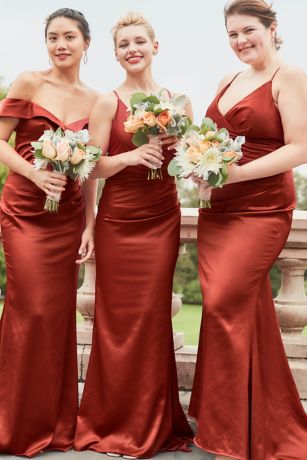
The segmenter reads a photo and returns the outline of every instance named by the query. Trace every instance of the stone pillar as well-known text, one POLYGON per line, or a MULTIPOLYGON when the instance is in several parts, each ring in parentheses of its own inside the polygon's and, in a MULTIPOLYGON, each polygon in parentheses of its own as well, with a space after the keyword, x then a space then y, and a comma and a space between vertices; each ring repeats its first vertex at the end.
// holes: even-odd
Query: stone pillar
POLYGON ((278 296, 275 300, 275 304, 281 330, 286 333, 296 333, 300 334, 305 326, 307 325, 307 297, 305 293, 304 282, 304 272, 307 266, 307 260, 293 259, 282 259, 277 262, 282 271, 282 282, 280 291, 278 296))

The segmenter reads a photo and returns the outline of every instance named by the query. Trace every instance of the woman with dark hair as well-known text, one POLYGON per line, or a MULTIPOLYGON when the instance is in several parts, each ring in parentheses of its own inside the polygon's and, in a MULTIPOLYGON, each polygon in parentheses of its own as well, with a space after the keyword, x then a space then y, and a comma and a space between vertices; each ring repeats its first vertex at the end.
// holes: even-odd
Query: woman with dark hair
POLYGON ((236 75, 226 76, 221 83, 216 97, 208 108, 207 115, 215 121, 219 128, 226 127, 232 136, 245 135, 246 141, 243 147, 243 157, 239 165, 230 167, 228 185, 221 189, 210 190, 206 182, 202 182, 202 188, 212 193, 212 208, 200 210, 198 232, 199 260, 199 273, 204 300, 203 313, 195 378, 189 414, 197 419, 198 429, 194 443, 205 450, 216 454, 216 459, 261 460, 305 460, 307 456, 307 418, 300 401, 283 347, 271 292, 269 272, 286 242, 291 226, 295 197, 292 168, 307 162, 307 78, 303 71, 283 63, 277 53, 280 43, 277 33, 276 14, 264 0, 234 0, 225 6, 225 19, 230 45, 239 59, 250 67, 236 75))
POLYGON ((52 64, 50 70, 27 72, 19 76, 10 89, 7 98, 0 103, 0 161, 11 170, 3 189, 1 201, 1 230, 7 269, 7 289, 3 314, 0 325, 0 452, 30 457, 42 451, 54 449, 64 451, 72 448, 77 412, 76 314, 76 297, 77 265, 89 257, 93 248, 95 189, 93 180, 83 186, 85 200, 79 183, 47 169, 38 171, 31 165, 33 158, 31 142, 37 140, 45 130, 61 128, 76 131, 85 128, 90 111, 96 99, 96 93, 84 85, 79 78, 80 61, 86 52, 90 42, 90 34, 88 24, 82 13, 69 9, 60 9, 47 18, 45 34, 48 53, 52 64), (52 196, 59 192, 63 192, 58 214, 51 214, 44 211, 45 194, 52 196), (13 131, 16 133, 15 149, 7 143, 13 131), (78 260, 78 249, 81 256, 78 260))

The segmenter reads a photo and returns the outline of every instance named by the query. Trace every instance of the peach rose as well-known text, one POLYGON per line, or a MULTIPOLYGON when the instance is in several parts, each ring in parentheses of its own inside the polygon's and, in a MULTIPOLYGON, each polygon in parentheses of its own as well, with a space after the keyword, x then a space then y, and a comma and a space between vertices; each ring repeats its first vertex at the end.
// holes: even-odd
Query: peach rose
POLYGON ((202 155, 200 151, 197 147, 192 146, 190 147, 189 147, 186 153, 187 156, 191 162, 191 163, 196 164, 197 164, 200 159, 201 159, 202 155))
POLYGON ((140 128, 144 127, 144 123, 142 119, 134 115, 130 115, 127 120, 128 121, 124 122, 124 128, 125 132, 130 133, 134 133, 140 128))
POLYGON ((53 144, 49 139, 45 139, 43 142, 42 153, 42 155, 46 158, 51 160, 55 158, 57 153, 56 154, 56 150, 53 144))
POLYGON ((70 158, 70 163, 74 165, 76 165, 80 163, 85 157, 85 152, 81 149, 77 147, 76 146, 70 158))
POLYGON ((144 124, 149 125, 147 126, 152 127, 156 125, 157 124, 157 120, 155 116, 152 112, 144 112, 143 116, 143 120, 144 124))
POLYGON ((168 110, 164 110, 164 111, 159 113, 157 116, 158 123, 162 125, 163 126, 167 126, 171 119, 171 114, 168 110))
POLYGON ((236 152, 234 151, 227 151, 223 153, 223 159, 226 159, 229 164, 237 160, 238 157, 236 152))
POLYGON ((199 149, 201 153, 203 153, 209 148, 213 145, 212 144, 211 142, 206 140, 202 140, 199 146, 199 149))
POLYGON ((68 141, 64 140, 60 140, 62 141, 59 141, 56 147, 57 155, 55 159, 59 161, 60 161, 64 162, 68 160, 72 154, 72 150, 68 141))

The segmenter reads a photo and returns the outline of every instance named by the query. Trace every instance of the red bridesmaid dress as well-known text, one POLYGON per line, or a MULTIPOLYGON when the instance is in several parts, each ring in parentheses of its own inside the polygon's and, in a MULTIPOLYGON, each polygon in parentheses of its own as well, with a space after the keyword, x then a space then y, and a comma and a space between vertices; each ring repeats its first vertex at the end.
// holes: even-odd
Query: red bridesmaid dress
MULTIPOLYGON (((78 182, 69 180, 61 198, 59 214, 51 214, 44 211, 45 193, 23 176, 10 171, 2 192, 1 203, 1 228, 7 271, 7 285, 5 303, 0 325, 0 452, 30 457, 44 450, 67 450, 72 448, 77 412, 76 314, 76 298, 77 276, 76 261, 84 222, 84 207, 81 187, 78 182)), ((0 116, 19 118, 16 130, 16 151, 30 163, 33 158, 31 143, 40 137, 44 130, 57 128, 79 130, 85 127, 87 120, 80 120, 66 126, 52 114, 41 106, 26 100, 7 98, 0 103, 0 116)))
MULTIPOLYGON (((198 237, 199 257, 199 272, 204 301, 196 373, 189 413, 198 420, 198 428, 195 443, 204 450, 242 460, 307 460, 307 417, 304 411, 285 355, 273 301, 269 277, 269 271, 285 244, 291 227, 292 213, 295 206, 295 192, 292 171, 273 176, 229 185, 212 192, 212 209, 201 209, 199 215, 198 237)), ((272 96, 272 78, 237 103, 223 116, 217 105, 232 81, 218 94, 207 111, 207 115, 217 123, 218 127, 226 127, 232 136, 246 135, 241 164, 247 163, 284 146, 284 136, 281 118, 272 96)))
MULTIPOLYGON (((141 165, 127 168, 106 180, 99 206, 96 224, 96 240, 95 244, 97 273, 95 318, 92 351, 77 426, 75 447, 78 451, 88 449, 100 452, 110 452, 139 457, 151 457, 161 450, 186 449, 186 442, 193 437, 179 402, 171 320, 172 287, 173 277, 179 246, 180 211, 174 179, 167 175, 167 165, 173 154, 164 151, 163 180, 147 180, 148 169, 141 165)), ((114 155, 135 149, 130 134, 124 132, 123 124, 127 117, 127 106, 118 97, 118 107, 112 126, 108 153, 114 155)))

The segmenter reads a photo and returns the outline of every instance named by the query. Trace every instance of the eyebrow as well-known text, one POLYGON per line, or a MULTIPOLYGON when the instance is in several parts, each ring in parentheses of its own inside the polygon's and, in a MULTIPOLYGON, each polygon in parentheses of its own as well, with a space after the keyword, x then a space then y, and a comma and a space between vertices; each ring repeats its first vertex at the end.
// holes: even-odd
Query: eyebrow
MULTIPOLYGON (((136 36, 138 37, 134 37, 134 39, 142 39, 146 40, 146 37, 142 36, 136 36)), ((119 42, 119 43, 128 41, 128 39, 126 38, 122 38, 124 39, 120 39, 119 42)))
MULTIPOLYGON (((76 33, 76 31, 68 31, 64 32, 64 34, 69 34, 76 33)), ((48 32, 47 36, 48 34, 48 36, 51 35, 58 35, 58 33, 54 32, 48 32)))

